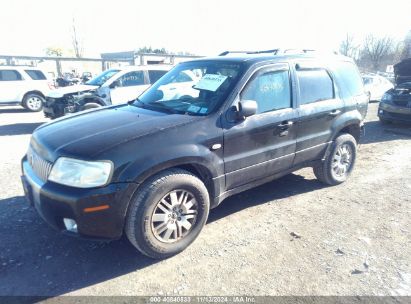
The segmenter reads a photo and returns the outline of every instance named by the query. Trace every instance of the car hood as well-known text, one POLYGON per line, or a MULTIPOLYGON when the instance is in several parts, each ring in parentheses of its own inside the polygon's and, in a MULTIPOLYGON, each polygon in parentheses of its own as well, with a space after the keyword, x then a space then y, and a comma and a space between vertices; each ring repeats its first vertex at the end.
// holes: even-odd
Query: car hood
POLYGON ((89 91, 98 88, 98 86, 88 85, 76 85, 72 86, 69 86, 60 88, 50 91, 47 95, 47 97, 56 98, 60 98, 67 94, 77 93, 89 91))
POLYGON ((78 114, 64 117, 55 121, 45 124, 36 129, 32 136, 31 145, 41 156, 53 163, 60 156, 69 156, 84 159, 95 159, 104 152, 117 146, 137 139, 141 137, 150 135, 156 132, 160 132, 165 129, 188 123, 200 117, 193 116, 163 113, 140 108, 128 104, 81 112, 78 114))

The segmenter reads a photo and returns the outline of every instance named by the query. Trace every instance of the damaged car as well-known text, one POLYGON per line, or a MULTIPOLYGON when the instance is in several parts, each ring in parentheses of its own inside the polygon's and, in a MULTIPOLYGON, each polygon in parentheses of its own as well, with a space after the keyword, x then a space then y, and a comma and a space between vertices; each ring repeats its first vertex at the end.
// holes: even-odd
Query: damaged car
POLYGON ((394 66, 394 70, 396 82, 396 87, 386 92, 383 96, 379 105, 378 114, 379 118, 382 123, 390 123, 395 121, 400 122, 411 122, 411 58, 404 60, 394 66))
POLYGON ((172 65, 148 65, 144 66, 131 66, 112 69, 107 70, 86 82, 85 84, 65 87, 50 92, 46 97, 46 101, 43 108, 43 111, 46 117, 53 119, 63 116, 67 114, 114 104, 121 104, 135 99, 151 85, 164 75, 167 71, 171 69, 172 65))

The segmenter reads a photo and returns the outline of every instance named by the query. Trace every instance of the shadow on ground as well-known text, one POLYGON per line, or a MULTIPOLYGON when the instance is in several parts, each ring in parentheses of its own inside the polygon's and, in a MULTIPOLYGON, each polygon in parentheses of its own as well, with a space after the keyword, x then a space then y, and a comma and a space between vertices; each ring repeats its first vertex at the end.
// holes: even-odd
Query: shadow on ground
POLYGON ((5 113, 34 113, 24 108, 20 107, 15 107, 17 108, 5 108, 1 109, 0 107, 0 114, 5 113))
POLYGON ((366 144, 382 142, 404 139, 411 139, 411 124, 394 123, 390 124, 382 124, 381 122, 373 120, 375 121, 369 121, 365 123, 365 136, 363 136, 361 140, 361 144, 366 144))
POLYGON ((19 123, 7 125, 4 125, 0 126, 0 136, 22 135, 31 134, 36 128, 42 124, 44 123, 43 122, 39 123, 19 123))
MULTIPOLYGON (((0 295, 54 296, 80 289, 124 275, 152 265, 157 262, 142 255, 124 238, 120 240, 106 243, 81 240, 62 235, 48 227, 39 217, 33 208, 28 206, 23 196, 19 196, 0 200, 0 295)), ((208 222, 212 222, 250 207, 269 202, 269 201, 316 190, 324 186, 315 180, 307 180, 298 175, 291 174, 282 178, 225 200, 220 206, 212 210, 208 222)))

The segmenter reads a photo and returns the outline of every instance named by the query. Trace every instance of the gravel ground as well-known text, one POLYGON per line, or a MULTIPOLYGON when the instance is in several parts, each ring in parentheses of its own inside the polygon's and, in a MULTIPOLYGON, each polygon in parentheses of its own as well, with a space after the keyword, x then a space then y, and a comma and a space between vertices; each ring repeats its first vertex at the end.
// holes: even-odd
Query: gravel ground
POLYGON ((125 239, 109 243, 90 242, 64 236, 50 229, 26 203, 21 186, 19 161, 26 151, 32 130, 45 120, 40 113, 29 113, 17 108, 0 108, 0 155, 2 160, 0 172, 0 295, 40 295, 45 296, 64 295, 259 295, 411 295, 411 229, 410 225, 411 201, 411 127, 402 125, 381 126, 376 117, 377 104, 370 104, 365 136, 360 147, 356 168, 349 181, 337 187, 326 187, 315 179, 310 169, 304 169, 262 186, 230 198, 211 212, 208 223, 196 241, 183 253, 164 261, 154 261, 139 254, 125 239))

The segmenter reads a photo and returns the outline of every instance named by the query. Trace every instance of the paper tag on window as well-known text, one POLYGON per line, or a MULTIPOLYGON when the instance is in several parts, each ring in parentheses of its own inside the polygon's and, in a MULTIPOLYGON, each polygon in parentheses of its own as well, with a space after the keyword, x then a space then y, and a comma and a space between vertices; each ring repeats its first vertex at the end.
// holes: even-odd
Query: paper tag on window
POLYGON ((190 107, 186 110, 190 112, 197 113, 201 108, 199 106, 191 105, 190 106, 190 107))
POLYGON ((200 80, 194 87, 195 89, 199 89, 211 91, 215 92, 222 84, 227 78, 227 76, 220 75, 214 74, 205 74, 200 80))

